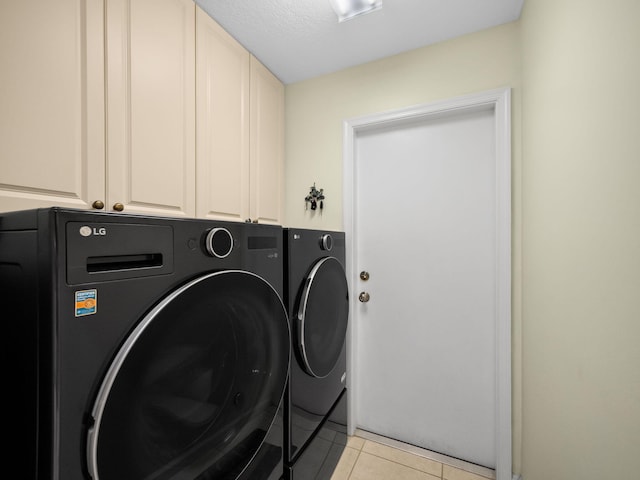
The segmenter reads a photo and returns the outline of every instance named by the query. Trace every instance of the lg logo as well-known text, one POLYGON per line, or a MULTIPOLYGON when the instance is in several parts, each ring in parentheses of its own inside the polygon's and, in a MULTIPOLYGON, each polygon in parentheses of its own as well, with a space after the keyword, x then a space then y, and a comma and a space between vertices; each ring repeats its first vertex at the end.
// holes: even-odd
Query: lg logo
POLYGON ((106 228, 102 227, 95 227, 84 226, 80 227, 79 232, 83 237, 88 237, 93 235, 96 236, 106 236, 107 232, 106 228))

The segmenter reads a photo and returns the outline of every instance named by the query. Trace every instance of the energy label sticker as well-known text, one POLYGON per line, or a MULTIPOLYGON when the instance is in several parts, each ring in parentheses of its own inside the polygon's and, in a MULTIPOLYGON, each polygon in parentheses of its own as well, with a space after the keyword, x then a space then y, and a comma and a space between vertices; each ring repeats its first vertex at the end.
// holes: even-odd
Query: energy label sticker
POLYGON ((91 290, 87 290, 79 291, 75 292, 75 316, 77 317, 95 314, 97 311, 97 292, 96 288, 91 290))

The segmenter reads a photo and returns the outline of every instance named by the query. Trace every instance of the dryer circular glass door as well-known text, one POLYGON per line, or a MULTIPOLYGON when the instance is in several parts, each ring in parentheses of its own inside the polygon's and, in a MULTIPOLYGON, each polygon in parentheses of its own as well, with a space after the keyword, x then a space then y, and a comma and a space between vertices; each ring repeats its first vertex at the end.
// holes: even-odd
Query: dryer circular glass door
POLYGON ((297 314, 298 325, 297 332, 297 338, 298 348, 304 368, 308 374, 318 378, 325 378, 334 368, 344 345, 347 327, 349 306, 348 289, 345 271, 340 262, 335 257, 324 257, 313 266, 304 283, 297 314))
POLYGON ((88 430, 87 447, 88 470, 93 480, 155 479, 236 478, 250 462, 260 447, 276 416, 283 395, 289 364, 290 338, 288 321, 283 304, 275 290, 261 277, 244 271, 225 271, 204 275, 188 283, 167 296, 141 320, 118 351, 100 387, 92 413, 94 423, 88 430))

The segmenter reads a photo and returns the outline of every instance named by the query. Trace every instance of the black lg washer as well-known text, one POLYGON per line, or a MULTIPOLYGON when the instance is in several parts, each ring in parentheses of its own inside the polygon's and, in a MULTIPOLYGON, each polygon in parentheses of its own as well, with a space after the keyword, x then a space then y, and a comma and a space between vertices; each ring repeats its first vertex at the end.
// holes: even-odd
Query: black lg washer
POLYGON ((285 405, 285 446, 286 450, 285 477, 290 480, 329 479, 346 445, 347 398, 346 393, 346 335, 349 312, 349 293, 344 267, 346 254, 344 232, 289 228, 284 230, 285 246, 285 298, 292 330, 293 352, 285 405))
POLYGON ((16 449, 12 462, 21 478, 42 480, 207 479, 279 479, 283 472, 282 417, 278 418, 290 360, 290 329, 280 294, 282 287, 282 231, 280 227, 92 212, 53 208, 0 214, 0 302, 8 334, 4 347, 13 365, 14 378, 4 380, 12 387, 11 430, 4 429, 16 449))

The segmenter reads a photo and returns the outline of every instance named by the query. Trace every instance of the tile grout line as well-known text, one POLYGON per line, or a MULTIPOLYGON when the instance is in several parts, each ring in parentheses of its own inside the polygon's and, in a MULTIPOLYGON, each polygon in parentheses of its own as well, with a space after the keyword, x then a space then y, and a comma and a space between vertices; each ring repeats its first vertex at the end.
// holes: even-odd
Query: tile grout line
POLYGON ((346 448, 352 448, 352 449, 357 451, 357 454, 355 460, 348 471, 347 480, 350 480, 361 453, 362 453, 362 449, 364 445, 364 441, 361 447, 357 448, 349 447, 347 442, 346 448))
POLYGON ((362 453, 362 449, 358 449, 356 458, 348 473, 347 480, 350 480, 352 475, 361 453, 362 453))

